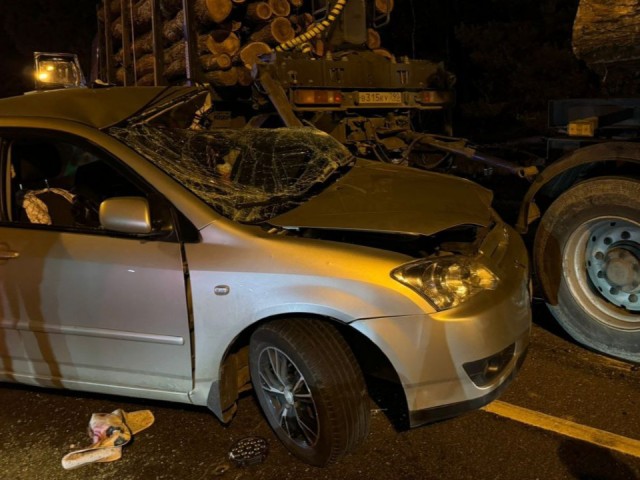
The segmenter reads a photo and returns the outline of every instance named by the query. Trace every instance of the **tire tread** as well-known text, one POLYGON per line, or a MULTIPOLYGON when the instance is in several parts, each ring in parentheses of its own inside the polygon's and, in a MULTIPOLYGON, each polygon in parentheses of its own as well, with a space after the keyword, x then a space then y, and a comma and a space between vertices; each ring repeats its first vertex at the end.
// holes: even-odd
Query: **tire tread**
POLYGON ((321 465, 334 463, 347 453, 352 451, 363 442, 369 432, 369 400, 363 375, 353 354, 347 343, 332 325, 324 321, 313 319, 282 319, 268 323, 254 333, 255 340, 260 340, 264 337, 279 337, 292 347, 312 374, 315 388, 323 393, 328 420, 327 424, 331 426, 330 453, 320 461, 321 465))

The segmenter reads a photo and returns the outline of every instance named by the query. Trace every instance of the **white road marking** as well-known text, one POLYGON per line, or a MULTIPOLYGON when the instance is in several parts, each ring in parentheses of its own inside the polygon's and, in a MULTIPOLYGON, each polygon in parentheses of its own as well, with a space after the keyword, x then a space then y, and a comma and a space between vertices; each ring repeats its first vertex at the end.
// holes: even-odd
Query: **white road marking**
POLYGON ((640 441, 587 426, 504 402, 497 400, 482 408, 482 410, 522 423, 596 445, 640 458, 640 441))

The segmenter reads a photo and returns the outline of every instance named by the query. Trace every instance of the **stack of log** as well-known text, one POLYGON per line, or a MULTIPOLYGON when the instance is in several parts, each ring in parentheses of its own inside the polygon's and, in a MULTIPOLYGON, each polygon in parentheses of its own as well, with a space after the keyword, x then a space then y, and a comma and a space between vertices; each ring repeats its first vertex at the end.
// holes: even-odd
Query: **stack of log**
MULTIPOLYGON (((261 55, 271 52, 277 46, 305 32, 314 25, 310 0, 189 0, 192 4, 192 28, 196 32, 195 39, 198 67, 204 74, 204 80, 216 86, 249 86, 252 82, 251 69, 261 55)), ((163 75, 166 83, 178 83, 186 77, 186 61, 184 33, 184 14, 182 0, 160 0, 161 37, 163 46, 163 75)), ((130 74, 136 85, 154 85, 154 66, 152 24, 152 0, 130 0, 131 36, 129 55, 136 70, 130 74)), ((113 57, 112 62, 115 67, 116 83, 123 84, 125 80, 123 41, 123 23, 121 19, 121 0, 102 0, 107 3, 110 19, 113 57)), ((310 54, 320 57, 325 55, 325 45, 321 37, 315 37, 306 46, 310 54)), ((370 28, 366 46, 383 55, 389 54, 381 48, 379 33, 370 28)), ((376 9, 382 13, 393 8, 393 0, 375 0, 376 9)), ((104 20, 104 5, 102 5, 100 18, 104 20)))
POLYGON ((640 0, 580 0, 573 28, 573 49, 577 57, 583 60, 591 69, 604 76, 614 69, 625 68, 630 71, 637 71, 640 64, 640 0))

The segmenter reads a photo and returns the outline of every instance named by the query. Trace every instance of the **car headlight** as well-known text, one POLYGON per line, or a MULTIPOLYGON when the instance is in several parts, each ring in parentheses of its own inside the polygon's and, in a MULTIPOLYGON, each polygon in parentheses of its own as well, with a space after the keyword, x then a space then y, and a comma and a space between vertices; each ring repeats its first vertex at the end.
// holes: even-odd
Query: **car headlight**
POLYGON ((391 276, 398 281, 410 287, 426 298, 439 311, 454 307, 468 300, 478 293, 485 290, 495 290, 499 283, 499 278, 485 265, 473 258, 457 255, 452 255, 433 259, 423 259, 403 265, 392 271, 391 276))

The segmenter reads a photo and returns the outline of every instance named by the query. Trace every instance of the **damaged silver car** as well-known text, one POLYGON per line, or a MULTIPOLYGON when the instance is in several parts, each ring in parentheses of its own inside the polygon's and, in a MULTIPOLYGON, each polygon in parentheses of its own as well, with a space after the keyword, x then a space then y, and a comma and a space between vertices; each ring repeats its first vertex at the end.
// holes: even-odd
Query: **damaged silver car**
POLYGON ((331 137, 312 129, 242 130, 206 130, 194 128, 175 107, 199 93, 191 88, 117 88, 47 91, 0 101, 0 170, 3 174, 0 216, 0 380, 19 383, 205 405, 223 422, 231 421, 241 392, 253 389, 268 422, 289 451, 309 464, 326 465, 353 450, 366 438, 369 429, 370 393, 382 383, 384 392, 394 392, 399 416, 407 426, 416 426, 477 408, 497 397, 514 377, 526 352, 531 318, 527 253, 520 237, 491 210, 492 193, 470 182, 442 175, 356 159, 331 137))

